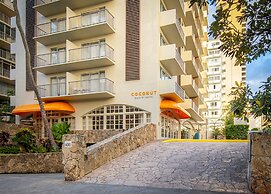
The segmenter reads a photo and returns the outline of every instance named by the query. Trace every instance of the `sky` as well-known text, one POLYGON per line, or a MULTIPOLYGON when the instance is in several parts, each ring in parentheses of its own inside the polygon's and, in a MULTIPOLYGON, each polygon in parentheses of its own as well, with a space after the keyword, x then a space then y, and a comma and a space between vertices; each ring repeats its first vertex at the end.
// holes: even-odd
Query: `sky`
MULTIPOLYGON (((247 64, 247 83, 251 88, 254 93, 259 90, 259 86, 261 86, 263 81, 267 81, 267 77, 271 76, 271 53, 270 53, 263 56, 262 56, 256 60, 252 61, 251 63, 247 64)), ((209 16, 208 14, 209 26, 214 20, 215 19, 211 16, 214 14, 215 14, 215 6, 213 5, 211 6, 209 6, 209 16)))

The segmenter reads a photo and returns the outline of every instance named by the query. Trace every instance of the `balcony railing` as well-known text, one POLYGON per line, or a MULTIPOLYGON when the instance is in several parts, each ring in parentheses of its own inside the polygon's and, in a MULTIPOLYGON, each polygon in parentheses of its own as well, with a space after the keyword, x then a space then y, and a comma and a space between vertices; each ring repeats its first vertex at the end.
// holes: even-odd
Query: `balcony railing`
POLYGON ((34 4, 35 6, 42 5, 50 3, 57 1, 60 1, 58 0, 35 0, 34 4))
POLYGON ((181 99, 183 99, 184 101, 185 97, 185 92, 176 81, 175 83, 175 91, 178 95, 179 97, 180 95, 181 99))
POLYGON ((185 36, 183 29, 180 22, 178 18, 176 18, 176 22, 177 28, 182 38, 182 40, 185 36))
POLYGON ((45 23, 36 25, 35 30, 35 35, 36 37, 39 36, 47 35, 56 33, 66 31, 66 19, 64 18, 60 19, 59 20, 45 23))
POLYGON ((2 39, 8 42, 9 43, 13 43, 15 41, 15 37, 10 36, 10 35, 0 31, 0 39, 2 39))
POLYGON ((57 64, 61 64, 66 63, 66 51, 59 51, 57 52, 53 52, 45 54, 38 55, 35 57, 35 61, 34 66, 37 67, 48 66, 57 64))
POLYGON ((176 47, 176 52, 175 56, 177 61, 180 65, 181 66, 183 71, 185 70, 184 64, 185 65, 181 57, 181 55, 176 47))
POLYGON ((10 53, 11 52, 7 51, 0 49, 0 57, 1 57, 10 61, 15 62, 15 55, 10 53))
POLYGON ((114 82, 106 78, 101 78, 99 79, 94 79, 77 81, 69 82, 69 89, 70 95, 79 94, 91 93, 108 92, 113 93, 113 90, 114 82))
POLYGON ((195 90, 197 93, 197 95, 199 90, 197 85, 194 79, 192 81, 192 85, 195 90))
POLYGON ((0 20, 10 25, 11 23, 11 18, 6 15, 5 14, 0 12, 0 20))
POLYGON ((91 45, 85 47, 73 49, 69 50, 69 60, 70 62, 75 61, 87 60, 103 58, 103 57, 107 57, 111 59, 112 60, 114 60, 114 49, 109 46, 109 45, 105 43, 101 43, 103 44, 91 45))
POLYGON ((0 94, 7 96, 10 91, 14 91, 14 86, 4 83, 0 83, 0 94))
POLYGON ((114 28, 114 18, 111 13, 107 10, 106 9, 102 9, 100 10, 96 10, 87 12, 80 15, 74 16, 69 18, 69 27, 70 29, 74 29, 83 27, 96 25, 98 24, 107 23, 112 27, 114 28))
POLYGON ((9 0, 0 0, 0 2, 4 4, 10 8, 13 9, 13 3, 9 0))
POLYGON ((10 78, 10 70, 6 69, 0 68, 0 76, 7 77, 5 78, 10 78))
POLYGON ((50 84, 40 85, 38 87, 39 92, 41 97, 60 96, 65 96, 66 94, 66 83, 58 83, 54 84, 50 84))
POLYGON ((199 107, 195 104, 196 103, 192 101, 192 109, 196 111, 195 112, 199 113, 199 107))

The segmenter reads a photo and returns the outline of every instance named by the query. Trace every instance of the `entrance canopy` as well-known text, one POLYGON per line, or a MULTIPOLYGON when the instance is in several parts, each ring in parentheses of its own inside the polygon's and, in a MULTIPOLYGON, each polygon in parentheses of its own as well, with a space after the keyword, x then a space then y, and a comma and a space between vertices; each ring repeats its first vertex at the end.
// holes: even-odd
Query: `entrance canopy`
MULTIPOLYGON (((66 102, 47 102, 49 103, 44 103, 45 112, 46 111, 54 111, 70 113, 74 113, 75 111, 74 107, 70 104, 66 102)), ((24 105, 18 106, 12 111, 12 114, 19 115, 23 115, 38 112, 40 112, 40 108, 39 104, 28 104, 24 105)))
POLYGON ((175 101, 167 100, 162 100, 160 104, 160 108, 162 111, 162 113, 171 117, 178 119, 187 119, 191 117, 191 115, 176 102, 175 101))

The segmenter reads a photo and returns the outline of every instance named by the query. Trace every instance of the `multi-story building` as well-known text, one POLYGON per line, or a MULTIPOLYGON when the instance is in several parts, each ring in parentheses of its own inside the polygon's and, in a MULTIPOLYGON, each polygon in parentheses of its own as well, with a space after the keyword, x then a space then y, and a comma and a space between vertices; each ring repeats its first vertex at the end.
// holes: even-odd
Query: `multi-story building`
POLYGON ((215 128, 220 128, 224 124, 222 119, 229 101, 231 100, 229 95, 234 87, 236 87, 236 82, 240 83, 243 82, 244 84, 245 73, 244 75, 245 70, 245 66, 235 66, 235 60, 225 56, 220 50, 219 48, 221 44, 221 40, 209 40, 208 44, 208 48, 209 54, 207 58, 208 68, 208 98, 205 99, 208 106, 208 128, 211 132, 215 128))
POLYGON ((16 29, 12 28, 11 19, 16 14, 14 12, 12 3, 8 0, 3 0, 0 3, 0 56, 0 107, 4 104, 9 104, 9 96, 14 94, 15 86, 14 88, 15 83, 13 79, 12 81, 10 77, 11 70, 15 68, 15 55, 11 53, 11 44, 14 42, 15 38, 15 30, 16 29))
MULTIPOLYGON (((202 56, 207 55, 207 49, 203 42, 207 40, 207 7, 200 8, 196 5, 189 7, 189 3, 181 0, 150 0, 146 1, 134 0, 86 0, 74 1, 58 0, 54 1, 36 0, 33 5, 34 11, 30 11, 32 7, 29 0, 25 8, 21 2, 22 16, 25 16, 26 32, 29 36, 33 33, 34 41, 29 40, 33 59, 33 68, 37 73, 37 83, 40 94, 45 104, 50 123, 65 121, 70 122, 73 129, 82 129, 97 130, 106 129, 125 130, 141 124, 151 122, 157 124, 157 138, 191 138, 198 131, 201 137, 205 137, 205 130, 203 111, 207 111, 203 96, 207 93, 201 73, 208 68, 202 60, 202 56), (29 26, 34 22, 32 18, 36 18, 34 31, 29 26), (35 14, 35 17, 31 17, 31 13, 35 14)), ((41 127, 41 122, 38 107, 30 104, 35 103, 33 92, 27 91, 28 83, 25 75, 26 69, 16 70, 16 74, 21 73, 16 80, 16 107, 14 114, 20 115, 16 122, 32 114, 36 125, 41 127)))

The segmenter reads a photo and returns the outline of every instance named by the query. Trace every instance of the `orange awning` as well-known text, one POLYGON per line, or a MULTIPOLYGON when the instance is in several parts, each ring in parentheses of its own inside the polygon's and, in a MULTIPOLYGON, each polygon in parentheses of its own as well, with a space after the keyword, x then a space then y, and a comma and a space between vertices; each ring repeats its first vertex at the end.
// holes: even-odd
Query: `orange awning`
MULTIPOLYGON (((74 113, 75 111, 74 107, 70 104, 66 102, 47 102, 49 103, 44 103, 44 107, 46 111, 57 111, 61 112, 74 113)), ((31 113, 40 112, 40 108, 38 104, 28 104, 24 105, 18 106, 12 111, 12 114, 20 115, 27 114, 31 113)))
POLYGON ((177 103, 175 101, 167 100, 162 100, 160 104, 160 109, 162 109, 162 113, 163 113, 171 117, 173 117, 179 119, 187 119, 191 117, 191 115, 183 108, 177 103))

